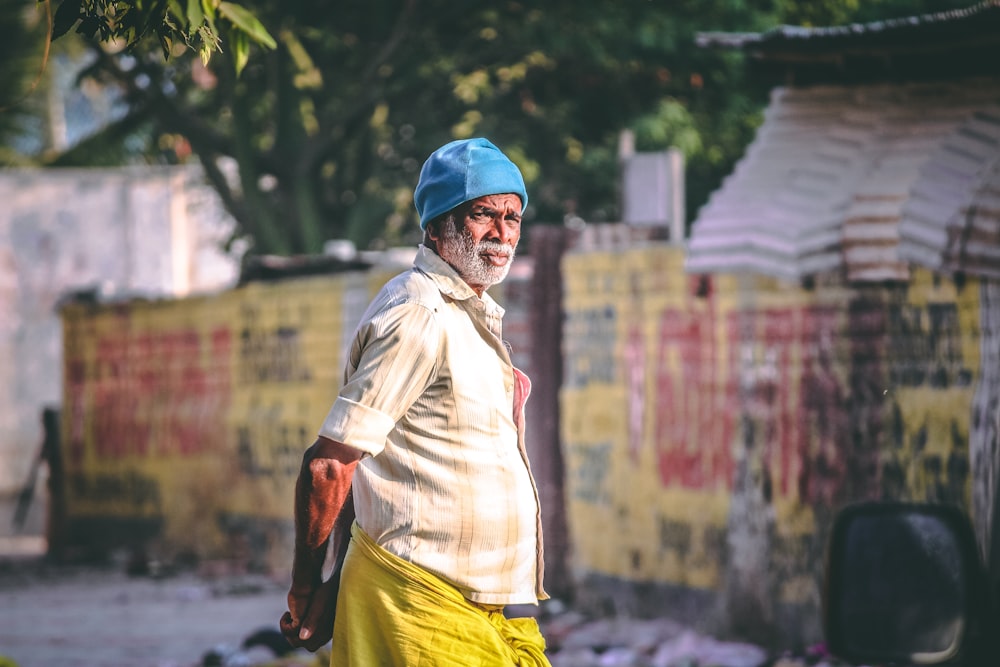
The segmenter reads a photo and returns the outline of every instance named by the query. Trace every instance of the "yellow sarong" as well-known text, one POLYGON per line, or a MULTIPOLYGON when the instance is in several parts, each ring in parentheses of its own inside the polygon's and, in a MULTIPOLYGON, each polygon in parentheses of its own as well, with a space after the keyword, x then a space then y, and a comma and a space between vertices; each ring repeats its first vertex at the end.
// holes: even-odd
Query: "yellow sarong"
POLYGON ((428 572, 384 550, 354 523, 351 542, 342 571, 332 646, 331 667, 511 667, 551 667, 544 653, 545 643, 536 621, 531 618, 506 619, 501 610, 481 607, 466 600, 458 589, 428 572))

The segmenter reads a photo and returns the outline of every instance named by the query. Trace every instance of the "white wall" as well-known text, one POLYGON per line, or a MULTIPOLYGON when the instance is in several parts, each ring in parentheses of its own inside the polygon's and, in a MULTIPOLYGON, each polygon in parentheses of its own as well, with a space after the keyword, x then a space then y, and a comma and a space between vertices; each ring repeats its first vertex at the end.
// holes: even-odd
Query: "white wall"
MULTIPOLYGON (((91 288, 99 288, 102 298, 130 296, 176 296, 228 288, 237 281, 239 258, 220 249, 232 225, 215 193, 204 183, 200 170, 189 166, 156 168, 40 170, 0 170, 0 500, 16 495, 25 481, 41 442, 40 412, 43 406, 61 402, 61 329, 57 311, 58 302, 67 292, 91 288)), ((0 513, 0 526, 9 526, 9 519, 0 513)))

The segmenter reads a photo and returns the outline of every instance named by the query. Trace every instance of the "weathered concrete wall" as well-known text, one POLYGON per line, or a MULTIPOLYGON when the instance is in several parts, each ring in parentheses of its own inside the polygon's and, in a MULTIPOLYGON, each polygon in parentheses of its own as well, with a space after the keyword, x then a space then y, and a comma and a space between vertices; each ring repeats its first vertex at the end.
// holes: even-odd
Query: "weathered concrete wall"
MULTIPOLYGON (((626 614, 676 616, 715 632, 787 645, 819 639, 819 598, 823 550, 832 515, 843 504, 863 498, 929 499, 971 506, 975 431, 991 443, 977 447, 995 457, 996 387, 986 382, 996 355, 994 287, 972 281, 960 285, 919 271, 908 285, 853 288, 828 278, 807 289, 770 279, 685 275, 682 250, 653 242, 607 252, 572 252, 562 258, 562 279, 551 270, 566 248, 580 241, 558 231, 537 246, 546 250, 517 265, 496 296, 506 306, 505 331, 517 363, 534 377, 529 406, 529 447, 544 506, 551 578, 585 605, 602 605, 626 614), (561 308, 536 292, 563 290, 561 308), (978 402, 992 421, 971 417, 978 402), (561 339, 562 355, 548 348, 561 339), (546 427, 558 416, 558 433, 546 427)), ((290 549, 292 487, 302 450, 311 441, 340 383, 344 347, 366 302, 394 269, 256 284, 193 299, 67 307, 63 435, 67 456, 69 529, 77 543, 105 547, 130 540, 146 542, 162 557, 189 553, 201 558, 248 558, 267 570, 286 571, 290 549)))
MULTIPOLYGON (((394 266, 367 271, 249 284, 213 295, 160 301, 135 300, 102 305, 75 303, 63 307, 65 388, 62 423, 63 460, 66 473, 65 534, 53 540, 70 548, 69 556, 85 551, 105 552, 118 547, 140 548, 166 562, 181 557, 231 560, 266 571, 286 573, 291 563, 293 490, 304 448, 311 444, 339 389, 351 336, 371 297, 400 267, 394 266)), ((530 263, 519 260, 503 288, 493 292, 506 309, 505 330, 516 363, 530 371, 530 263)))
POLYGON ((995 578, 1000 576, 1000 511, 997 506, 1000 502, 1000 386, 1000 281, 983 280, 981 284, 980 310, 981 342, 981 375, 974 403, 970 437, 971 458, 973 477, 973 515, 982 555, 990 565, 989 570, 995 578))
MULTIPOLYGON (((198 171, 186 168, 149 169, 0 171, 0 319, 0 508, 23 484, 41 443, 41 407, 60 403, 61 341, 57 303, 67 291, 95 288, 109 294, 179 295, 233 285, 238 274, 238 259, 221 252, 220 245, 230 228, 215 195, 201 182, 198 171)), ((4 531, 10 526, 6 511, 0 514, 4 531)))
POLYGON ((764 278, 685 275, 682 250, 649 243, 630 250, 568 254, 563 261, 565 279, 564 382, 561 405, 568 513, 574 566, 583 600, 636 614, 667 614, 698 621, 713 631, 784 644, 820 640, 819 615, 823 549, 833 512, 847 502, 871 498, 917 499, 970 504, 970 417, 980 366, 979 285, 971 281, 961 287, 919 271, 908 285, 850 288, 830 279, 807 289, 764 278))
POLYGON ((134 301, 102 306, 74 304, 63 309, 65 348, 65 397, 63 403, 63 440, 66 475, 66 524, 69 544, 101 551, 117 545, 144 545, 164 560, 188 554, 197 558, 245 558, 255 567, 288 569, 293 489, 303 450, 312 442, 341 382, 346 344, 371 296, 387 277, 381 273, 356 273, 272 283, 254 283, 216 295, 155 302, 134 301))

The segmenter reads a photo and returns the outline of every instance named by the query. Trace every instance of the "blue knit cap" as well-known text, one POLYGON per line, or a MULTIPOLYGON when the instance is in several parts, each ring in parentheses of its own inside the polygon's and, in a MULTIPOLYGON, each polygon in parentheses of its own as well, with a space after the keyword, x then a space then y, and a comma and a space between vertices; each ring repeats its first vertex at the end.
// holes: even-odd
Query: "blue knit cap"
POLYGON ((420 226, 423 230, 431 220, 463 203, 483 196, 509 193, 518 195, 522 203, 522 213, 527 204, 528 198, 523 178, 516 165, 492 143, 483 137, 449 142, 431 154, 422 167, 418 183, 414 192, 414 202, 420 218, 420 226))

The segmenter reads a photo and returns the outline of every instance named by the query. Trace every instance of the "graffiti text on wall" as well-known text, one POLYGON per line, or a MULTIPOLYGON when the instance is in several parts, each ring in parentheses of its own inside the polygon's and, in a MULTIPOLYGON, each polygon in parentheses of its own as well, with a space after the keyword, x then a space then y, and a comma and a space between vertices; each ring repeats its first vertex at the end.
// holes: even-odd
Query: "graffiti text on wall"
POLYGON ((655 438, 660 479, 664 487, 675 485, 693 489, 730 489, 732 482, 732 439, 734 434, 737 394, 732 365, 719 358, 720 350, 715 338, 715 319, 713 313, 694 314, 687 310, 669 309, 662 313, 659 323, 655 394, 655 438), (719 387, 721 377, 729 378, 719 387))
POLYGON ((278 484, 289 478, 293 478, 299 470, 303 449, 311 443, 307 439, 315 430, 313 425, 283 418, 283 405, 276 404, 267 407, 253 406, 249 411, 248 420, 237 427, 237 458, 241 471, 250 476, 271 478, 278 484))
POLYGON ((842 455, 837 446, 846 433, 845 393, 834 370, 832 342, 835 338, 836 312, 830 309, 795 307, 728 313, 719 341, 715 314, 678 309, 666 309, 659 319, 655 393, 655 438, 661 485, 703 490, 733 489, 733 450, 738 421, 742 419, 745 441, 759 443, 767 477, 767 492, 810 501, 833 498, 843 481, 842 455), (792 360, 801 360, 801 370, 792 360))
POLYGON ((240 384, 306 382, 311 379, 311 373, 305 362, 303 353, 299 327, 285 324, 269 328, 258 325, 259 314, 254 308, 245 305, 242 310, 243 327, 240 333, 240 384))
POLYGON ((905 303, 890 304, 888 322, 890 343, 887 349, 891 385, 909 387, 926 385, 936 388, 943 388, 951 386, 968 386, 972 379, 972 374, 963 357, 957 304, 953 303, 932 303, 925 306, 905 303))
POLYGON ((171 454, 190 455, 212 448, 221 431, 221 419, 230 399, 229 374, 231 338, 228 328, 219 328, 209 332, 207 345, 198 331, 193 329, 134 334, 127 332, 99 338, 97 342, 96 369, 93 385, 94 445, 96 455, 101 458, 162 456, 171 454))
POLYGON ((837 373, 834 343, 838 336, 838 314, 835 309, 820 307, 771 308, 742 314, 742 325, 753 334, 741 343, 740 384, 743 396, 744 440, 749 451, 760 451, 765 497, 775 496, 807 503, 831 502, 840 495, 845 479, 848 426, 846 392, 837 373))
POLYGON ((565 384, 569 388, 576 388, 595 383, 611 384, 617 381, 613 342, 617 336, 617 319, 616 310, 610 305, 598 308, 578 310, 568 312, 564 326, 564 335, 567 345, 573 346, 566 356, 565 384))
POLYGON ((609 490, 606 483, 611 464, 612 443, 601 443, 597 444, 571 444, 571 457, 577 461, 570 486, 573 490, 574 497, 585 502, 604 505, 610 502, 609 490))

